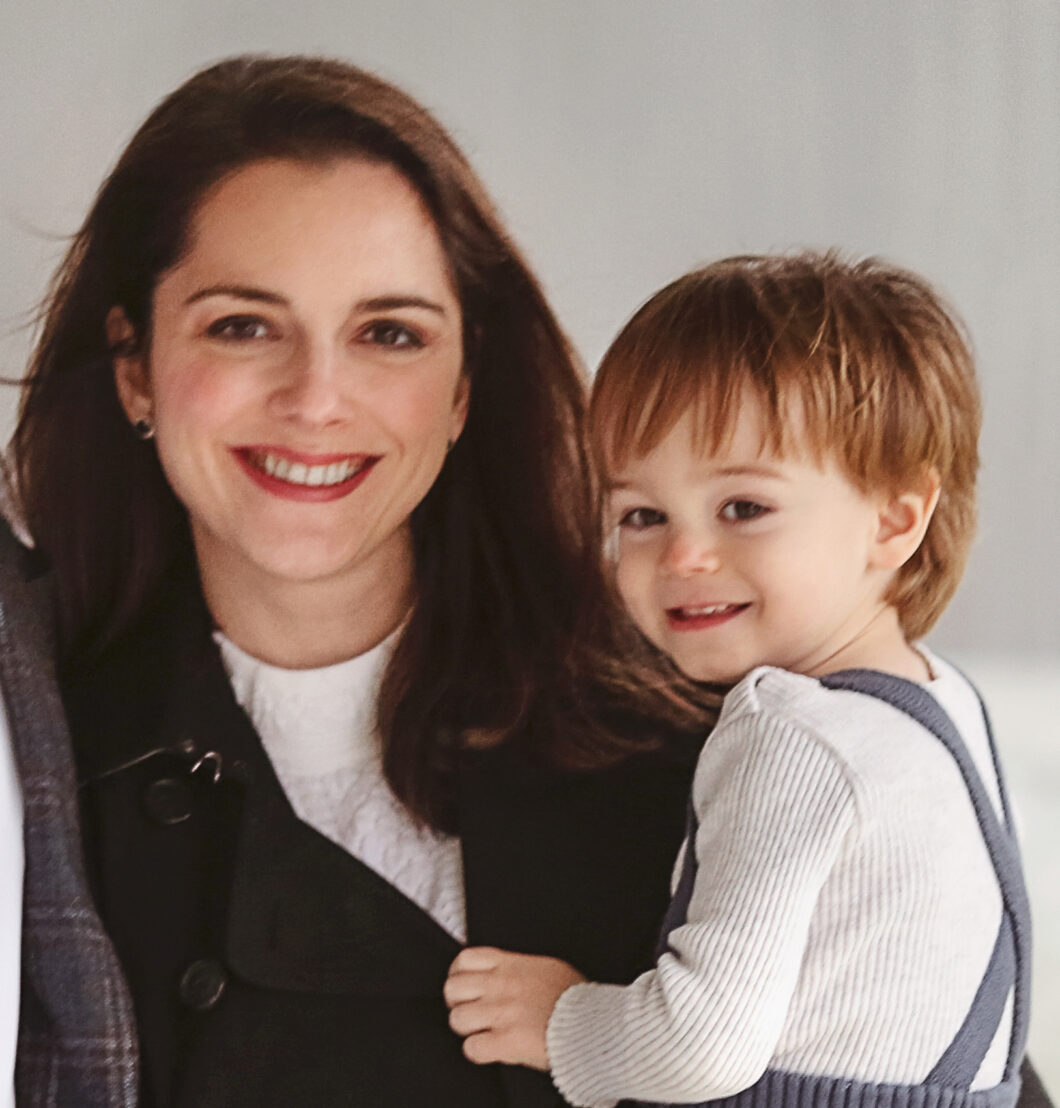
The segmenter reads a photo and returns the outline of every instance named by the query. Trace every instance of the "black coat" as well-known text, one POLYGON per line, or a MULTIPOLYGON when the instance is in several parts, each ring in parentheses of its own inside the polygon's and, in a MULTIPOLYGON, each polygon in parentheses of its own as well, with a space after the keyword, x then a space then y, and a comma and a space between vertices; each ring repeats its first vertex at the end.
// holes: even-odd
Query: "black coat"
MULTIPOLYGON (((462 1058, 459 1039, 448 1029, 441 985, 459 946, 433 920, 392 887, 294 815, 249 721, 233 699, 198 591, 177 587, 139 628, 120 642, 91 670, 69 675, 63 686, 79 761, 88 866, 98 906, 129 979, 141 1038, 143 1105, 247 1106, 345 1105, 545 1108, 562 1103, 546 1076, 521 1068, 473 1066, 462 1058)), ((640 756, 613 770, 565 775, 535 763, 521 743, 463 757, 459 804, 470 942, 562 957, 594 980, 628 981, 649 962, 681 833, 694 750, 640 756)))

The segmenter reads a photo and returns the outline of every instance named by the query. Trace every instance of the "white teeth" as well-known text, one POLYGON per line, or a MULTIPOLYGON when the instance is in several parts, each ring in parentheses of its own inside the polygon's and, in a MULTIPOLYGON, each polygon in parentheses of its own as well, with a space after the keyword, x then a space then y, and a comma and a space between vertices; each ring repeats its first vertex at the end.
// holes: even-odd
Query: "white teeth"
POLYGON ((366 463, 349 460, 334 463, 309 466, 300 462, 291 462, 286 459, 269 453, 253 457, 255 464, 267 474, 276 478, 290 483, 314 487, 325 487, 339 484, 349 479, 361 470, 366 463))
POLYGON ((685 615, 694 617, 715 615, 726 611, 733 606, 726 604, 713 605, 700 607, 687 607, 683 609, 685 615))

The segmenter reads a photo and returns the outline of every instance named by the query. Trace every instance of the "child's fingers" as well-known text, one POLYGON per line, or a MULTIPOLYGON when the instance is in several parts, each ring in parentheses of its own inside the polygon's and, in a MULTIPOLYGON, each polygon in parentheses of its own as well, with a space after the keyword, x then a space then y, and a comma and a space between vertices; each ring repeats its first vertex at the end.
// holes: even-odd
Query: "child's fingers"
POLYGON ((487 992, 490 979, 488 973, 474 972, 452 973, 446 980, 443 987, 443 995, 448 1007, 477 1000, 483 997, 487 992))
POLYGON ((449 969, 450 975, 468 972, 487 972, 497 967, 505 953, 493 947, 468 947, 461 951, 454 960, 449 969))
POLYGON ((547 1071, 548 1065, 544 1044, 538 1044, 517 1029, 490 1029, 465 1037, 462 1051, 470 1061, 476 1064, 500 1063, 526 1065, 547 1071))
POLYGON ((546 1035, 548 1018, 559 995, 571 985, 584 980, 571 966, 554 958, 505 952, 492 948, 472 947, 463 951, 453 962, 444 989, 445 1002, 449 1005, 449 1024, 454 1032, 464 1038, 463 1052, 473 1063, 482 1064, 496 1062, 527 1065, 543 1070, 548 1070, 546 1035))
POLYGON ((491 1030, 479 1033, 473 1034, 464 1039, 463 1046, 463 1053, 470 1061, 476 1064, 486 1064, 507 1061, 503 1047, 503 1036, 491 1030))
POLYGON ((449 1024, 451 1029, 459 1035, 466 1036, 494 1029, 502 1022, 502 1012, 498 1005, 479 1000, 454 1005, 449 1011, 449 1024))

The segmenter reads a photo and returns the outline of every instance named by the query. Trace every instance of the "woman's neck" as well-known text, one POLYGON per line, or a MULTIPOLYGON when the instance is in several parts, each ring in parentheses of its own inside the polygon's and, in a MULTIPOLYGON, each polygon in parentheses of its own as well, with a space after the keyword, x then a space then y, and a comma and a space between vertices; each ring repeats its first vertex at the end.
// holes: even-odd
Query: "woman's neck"
POLYGON ((212 559, 200 560, 200 573, 207 606, 218 628, 243 651, 269 664, 290 669, 308 669, 331 665, 362 654, 389 636, 405 618, 413 601, 413 558, 410 551, 397 565, 392 557, 359 567, 341 577, 318 580, 279 580, 242 561, 239 566, 221 565, 212 559))

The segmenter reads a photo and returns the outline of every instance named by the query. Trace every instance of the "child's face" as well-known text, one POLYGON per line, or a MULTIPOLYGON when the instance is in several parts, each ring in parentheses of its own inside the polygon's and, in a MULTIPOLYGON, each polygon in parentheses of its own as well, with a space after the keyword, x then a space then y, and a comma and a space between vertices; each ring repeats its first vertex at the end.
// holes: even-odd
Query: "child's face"
POLYGON ((611 522, 618 527, 617 585, 631 614, 645 635, 694 679, 731 683, 759 664, 771 664, 806 674, 841 667, 843 653, 880 611, 890 571, 879 568, 874 559, 881 522, 882 499, 860 493, 832 461, 819 463, 801 452, 780 458, 763 448, 761 412, 756 402, 744 401, 730 442, 713 455, 693 450, 690 418, 684 417, 656 449, 612 475, 611 522))

